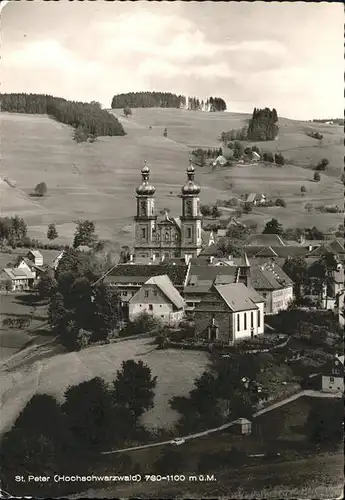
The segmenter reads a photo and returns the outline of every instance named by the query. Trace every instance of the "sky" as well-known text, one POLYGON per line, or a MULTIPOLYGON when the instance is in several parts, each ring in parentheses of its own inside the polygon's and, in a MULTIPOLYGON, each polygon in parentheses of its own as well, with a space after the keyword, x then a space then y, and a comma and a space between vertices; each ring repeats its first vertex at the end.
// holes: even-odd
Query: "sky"
POLYGON ((147 90, 169 92, 200 97, 217 96, 225 98, 229 112, 251 112, 254 107, 275 107, 280 116, 299 119, 342 117, 344 107, 344 68, 343 45, 344 10, 342 4, 303 2, 286 3, 248 2, 109 2, 103 0, 82 2, 62 0, 58 2, 36 0, 32 1, 10 1, 1 11, 1 92, 21 92, 44 93, 75 100, 86 101, 97 100, 108 109, 114 94, 147 90))

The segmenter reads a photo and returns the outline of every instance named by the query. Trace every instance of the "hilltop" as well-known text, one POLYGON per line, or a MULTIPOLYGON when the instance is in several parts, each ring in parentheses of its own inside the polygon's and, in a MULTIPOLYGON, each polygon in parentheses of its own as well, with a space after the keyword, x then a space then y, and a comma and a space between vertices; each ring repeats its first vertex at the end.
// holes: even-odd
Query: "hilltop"
MULTIPOLYGON (((72 140, 71 127, 53 120, 47 116, 5 113, 0 114, 2 134, 2 178, 9 177, 15 181, 15 188, 4 182, 0 183, 2 215, 17 213, 27 221, 30 236, 44 240, 48 224, 55 221, 61 238, 57 242, 70 243, 75 229, 74 220, 88 218, 94 221, 100 237, 114 240, 118 246, 132 240, 132 218, 135 209, 134 190, 140 179, 140 169, 146 159, 149 163, 156 188, 157 208, 169 207, 173 213, 180 214, 180 188, 185 179, 185 172, 191 150, 197 148, 218 147, 221 132, 244 127, 251 115, 225 112, 210 113, 175 109, 151 108, 137 108, 130 118, 123 117, 121 110, 110 110, 123 125, 128 135, 120 137, 100 137, 98 142, 78 144, 72 140), (44 181, 48 187, 47 197, 37 199, 30 196, 35 185, 44 181), (168 138, 163 137, 164 128, 168 128, 168 138)), ((257 219, 260 227, 273 216, 277 216, 285 225, 307 227, 315 225, 327 231, 342 222, 343 214, 310 214, 303 209, 307 201, 343 204, 343 187, 339 179, 343 160, 343 127, 334 124, 312 123, 279 118, 280 131, 277 140, 256 144, 265 151, 281 151, 287 160, 295 163, 283 167, 237 166, 214 172, 207 168, 197 170, 197 180, 202 186, 202 203, 209 203, 245 192, 262 191, 275 196, 283 195, 289 206, 285 209, 280 208, 266 209, 250 216, 257 219), (330 164, 320 183, 313 183, 310 168, 323 158, 329 158, 330 164), (321 142, 306 135, 309 130, 321 132, 324 137, 321 142), (301 199, 299 190, 302 183, 308 187, 308 195, 301 199)))

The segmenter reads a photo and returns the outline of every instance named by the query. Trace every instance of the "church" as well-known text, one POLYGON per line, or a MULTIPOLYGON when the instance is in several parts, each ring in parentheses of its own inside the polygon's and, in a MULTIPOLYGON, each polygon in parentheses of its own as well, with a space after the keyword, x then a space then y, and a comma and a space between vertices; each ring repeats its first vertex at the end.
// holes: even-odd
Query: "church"
POLYGON ((187 181, 181 190, 181 217, 171 217, 166 213, 164 218, 158 218, 155 211, 155 188, 150 182, 150 170, 146 163, 141 171, 142 179, 142 184, 136 188, 136 196, 135 237, 134 253, 136 257, 149 258, 153 260, 165 258, 197 257, 202 249, 202 216, 200 210, 200 200, 199 196, 201 188, 194 181, 195 169, 191 161, 187 171, 187 181))

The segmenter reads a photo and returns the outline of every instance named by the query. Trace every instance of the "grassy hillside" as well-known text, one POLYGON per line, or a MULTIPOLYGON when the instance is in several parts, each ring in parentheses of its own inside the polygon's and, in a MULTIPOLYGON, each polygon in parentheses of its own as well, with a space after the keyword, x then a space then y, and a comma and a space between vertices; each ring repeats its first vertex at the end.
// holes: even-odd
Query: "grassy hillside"
MULTIPOLYGON (((43 115, 0 113, 2 142, 1 148, 2 178, 8 177, 16 181, 16 187, 11 187, 5 182, 0 183, 1 208, 4 215, 16 213, 27 220, 30 236, 44 240, 48 224, 55 222, 60 236, 57 242, 70 243, 75 229, 74 220, 89 218, 95 221, 98 234, 103 238, 113 239, 119 246, 132 240, 133 229, 132 218, 135 206, 134 190, 140 181, 140 169, 146 159, 152 170, 152 181, 157 188, 156 203, 158 210, 168 206, 173 214, 179 215, 181 210, 178 195, 185 180, 185 172, 191 149, 198 147, 218 147, 220 132, 244 126, 250 115, 227 113, 206 113, 172 109, 133 109, 133 115, 127 119, 121 116, 121 110, 112 111, 121 119, 127 133, 125 137, 103 137, 93 144, 86 143, 78 144, 72 140, 72 129, 43 115), (48 195, 43 198, 34 198, 30 196, 36 184, 44 181, 48 185, 48 195), (161 137, 164 129, 168 128, 168 138, 161 137)), ((206 169, 197 171, 197 180, 202 186, 202 203, 210 203, 217 199, 260 189, 268 195, 281 193, 292 202, 287 209, 280 209, 284 223, 288 225, 309 225, 315 220, 321 229, 328 230, 341 222, 344 216, 331 214, 308 216, 303 207, 310 195, 316 205, 331 200, 340 206, 343 202, 342 184, 335 178, 340 176, 343 152, 342 139, 342 128, 336 125, 312 124, 281 119, 279 140, 260 144, 266 149, 281 150, 286 157, 294 159, 296 166, 266 169, 244 166, 213 173, 206 169), (329 170, 318 185, 310 182, 313 173, 304 168, 324 157, 330 160, 329 170), (305 135, 306 127, 324 133, 323 145, 305 135), (300 184, 305 184, 308 190, 307 196, 301 200, 299 194, 300 184)), ((254 216, 262 225, 270 218, 276 209, 268 209, 254 216)))
POLYGON ((143 416, 144 423, 149 427, 168 427, 175 423, 178 417, 177 412, 171 410, 168 402, 170 398, 176 395, 187 395, 193 386, 195 379, 201 375, 208 365, 208 356, 205 352, 172 350, 160 351, 155 349, 150 339, 136 339, 108 345, 91 347, 82 351, 56 355, 33 363, 26 360, 25 351, 16 356, 16 362, 9 360, 0 367, 1 375, 1 382, 0 386, 2 406, 1 413, 0 435, 10 426, 18 414, 35 392, 52 394, 60 399, 68 386, 77 384, 94 377, 99 376, 110 382, 116 378, 116 372, 121 366, 122 361, 130 359, 141 360, 151 367, 153 375, 158 377, 155 401, 155 407, 143 416), (180 366, 177 374, 175 366, 180 366))

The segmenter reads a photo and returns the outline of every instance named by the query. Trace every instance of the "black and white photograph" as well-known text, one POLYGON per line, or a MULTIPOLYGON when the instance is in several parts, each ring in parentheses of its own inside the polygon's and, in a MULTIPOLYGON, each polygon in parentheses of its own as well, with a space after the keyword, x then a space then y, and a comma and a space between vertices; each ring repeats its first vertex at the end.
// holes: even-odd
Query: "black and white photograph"
POLYGON ((0 0, 0 498, 89 498, 326 500, 343 498, 344 470, 344 156, 344 7, 342 2, 209 1, 0 0))

